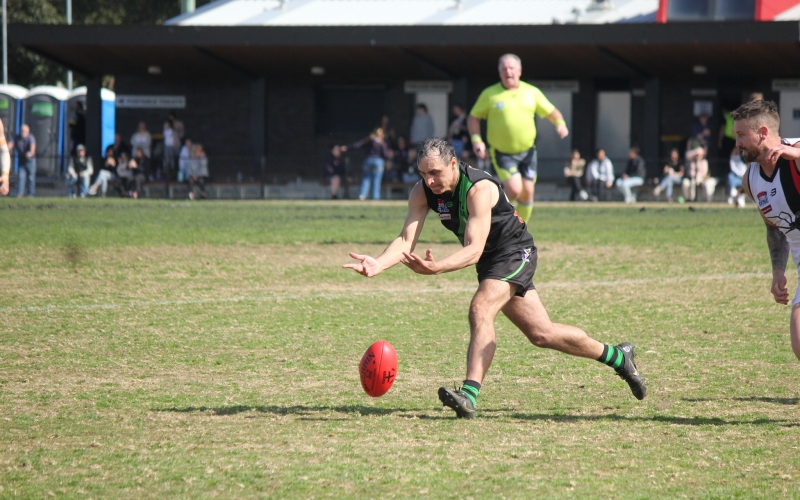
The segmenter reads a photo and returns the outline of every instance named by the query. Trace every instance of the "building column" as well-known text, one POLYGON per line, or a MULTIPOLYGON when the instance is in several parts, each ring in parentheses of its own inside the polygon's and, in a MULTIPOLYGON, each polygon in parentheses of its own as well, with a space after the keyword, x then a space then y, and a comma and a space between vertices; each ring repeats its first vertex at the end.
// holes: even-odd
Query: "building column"
POLYGON ((263 180, 265 166, 266 144, 266 81, 264 77, 259 77, 251 80, 250 101, 250 136, 251 148, 256 168, 263 180))
POLYGON ((645 81, 644 112, 645 119, 642 134, 642 142, 641 146, 643 158, 646 160, 648 168, 648 174, 659 172, 661 160, 660 141, 660 80, 657 78, 650 78, 645 81))
POLYGON ((86 144, 87 154, 91 156, 96 170, 101 165, 103 160, 102 153, 102 122, 101 77, 97 76, 93 76, 87 80, 86 111, 86 144))

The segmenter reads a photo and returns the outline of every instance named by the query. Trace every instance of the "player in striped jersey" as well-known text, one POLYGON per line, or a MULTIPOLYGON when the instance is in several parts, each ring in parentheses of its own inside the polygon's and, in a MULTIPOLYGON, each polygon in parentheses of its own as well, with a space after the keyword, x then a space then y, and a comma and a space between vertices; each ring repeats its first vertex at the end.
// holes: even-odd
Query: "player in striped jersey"
MULTIPOLYGON (((742 105, 732 113, 736 146, 741 152, 744 160, 751 163, 743 178, 743 187, 748 196, 756 203, 767 228, 767 243, 771 259, 773 276, 771 291, 777 303, 786 305, 790 302, 785 271, 790 251, 795 264, 800 270, 800 169, 797 164, 800 159, 800 139, 782 139, 779 134, 780 120, 776 104, 772 101, 756 100, 742 105)), ((790 328, 791 345, 796 357, 800 357, 800 287, 798 286, 792 305, 790 328)))

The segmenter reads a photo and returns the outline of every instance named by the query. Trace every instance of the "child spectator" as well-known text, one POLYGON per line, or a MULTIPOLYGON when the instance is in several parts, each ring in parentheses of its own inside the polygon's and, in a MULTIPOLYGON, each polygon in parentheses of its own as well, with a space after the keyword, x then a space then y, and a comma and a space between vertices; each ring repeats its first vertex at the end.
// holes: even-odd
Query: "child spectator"
POLYGON ((188 181, 188 174, 191 161, 192 141, 187 137, 180 151, 178 163, 178 168, 179 166, 177 177, 178 182, 188 181))
POLYGON ((189 199, 195 200, 194 189, 197 185, 200 189, 200 195, 203 199, 207 198, 205 187, 206 180, 209 176, 208 165, 208 160, 201 144, 195 144, 192 148, 192 160, 189 165, 190 166, 189 175, 189 199))
POLYGON ((326 178, 330 183, 331 199, 337 199, 342 180, 344 176, 344 160, 342 157, 341 147, 337 145, 332 145, 325 162, 325 172, 326 178))

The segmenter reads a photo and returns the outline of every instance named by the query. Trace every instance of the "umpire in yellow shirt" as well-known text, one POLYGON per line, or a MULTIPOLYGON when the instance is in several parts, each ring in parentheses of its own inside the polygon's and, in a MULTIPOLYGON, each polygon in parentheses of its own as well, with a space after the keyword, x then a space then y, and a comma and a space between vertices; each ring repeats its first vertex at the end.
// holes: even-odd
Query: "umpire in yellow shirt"
POLYGON ((498 61, 500 82, 485 89, 470 112, 467 123, 474 151, 479 158, 485 159, 487 151, 480 134, 480 120, 487 120, 487 132, 490 158, 497 175, 503 183, 505 192, 510 201, 517 200, 516 209, 519 216, 527 222, 531 216, 533 205, 534 185, 537 178, 537 158, 535 144, 536 135, 535 116, 546 117, 556 128, 556 132, 562 139, 568 136, 569 132, 562 114, 544 95, 539 89, 520 80, 522 69, 520 58, 513 54, 503 54, 498 61))

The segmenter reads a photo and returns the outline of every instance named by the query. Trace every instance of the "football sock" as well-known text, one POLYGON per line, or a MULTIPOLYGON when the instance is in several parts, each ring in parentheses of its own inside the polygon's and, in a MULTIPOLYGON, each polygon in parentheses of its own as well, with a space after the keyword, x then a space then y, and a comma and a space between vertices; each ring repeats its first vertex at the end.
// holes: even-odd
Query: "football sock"
POLYGON ((527 204, 520 202, 517 203, 516 209, 518 216, 524 220, 527 224, 531 216, 533 209, 533 201, 527 204))
POLYGON ((608 345, 604 345, 604 349, 602 354, 597 360, 617 370, 622 366, 623 360, 623 354, 621 350, 614 346, 608 345))
POLYGON ((469 380, 465 380, 460 390, 461 393, 468 398, 472 402, 475 407, 477 407, 477 399, 481 385, 481 384, 475 381, 469 380))

